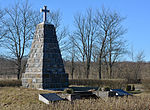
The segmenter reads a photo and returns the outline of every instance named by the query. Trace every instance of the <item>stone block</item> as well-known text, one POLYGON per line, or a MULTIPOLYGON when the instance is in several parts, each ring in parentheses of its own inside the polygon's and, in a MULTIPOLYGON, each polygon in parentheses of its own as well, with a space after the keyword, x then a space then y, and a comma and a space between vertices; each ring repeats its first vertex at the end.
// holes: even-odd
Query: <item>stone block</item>
POLYGON ((101 98, 108 98, 109 94, 109 91, 96 91, 92 93, 101 98))

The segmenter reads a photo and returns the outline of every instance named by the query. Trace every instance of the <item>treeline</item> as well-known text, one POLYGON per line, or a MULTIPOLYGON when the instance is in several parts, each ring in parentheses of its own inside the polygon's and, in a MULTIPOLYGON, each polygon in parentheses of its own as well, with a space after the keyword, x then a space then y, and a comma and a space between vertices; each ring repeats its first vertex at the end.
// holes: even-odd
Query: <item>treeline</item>
MULTIPOLYGON (((150 69, 149 69, 150 67, 150 63, 140 62, 142 63, 134 62, 116 62, 113 67, 112 70, 112 78, 110 79, 125 79, 130 83, 140 83, 142 79, 144 79, 150 77, 150 69)), ((69 78, 72 79, 86 79, 84 72, 84 68, 83 63, 80 62, 76 62, 74 65, 74 72, 75 73, 71 74, 72 70, 71 63, 72 62, 69 61, 65 62, 65 69, 68 74, 69 72, 69 78)), ((97 63, 92 62, 91 66, 90 71, 89 79, 99 79, 98 68, 98 67, 97 63)), ((102 73, 102 79, 109 79, 109 74, 108 74, 106 65, 102 65, 103 70, 102 73)))
MULTIPOLYGON (((17 75, 17 70, 16 59, 12 59, 8 57, 4 56, 1 55, 0 58, 0 75, 17 75)), ((25 70, 25 67, 27 59, 23 59, 22 62, 22 68, 21 66, 22 70, 21 68, 22 72, 21 70, 22 74, 25 70)))
MULTIPOLYGON (((143 79, 150 77, 150 63, 142 62, 119 62, 115 63, 112 69, 112 75, 113 75, 112 79, 123 79, 127 80, 128 83, 138 83, 143 79)), ((86 79, 86 75, 84 73, 84 67, 82 62, 74 62, 74 71, 71 75, 72 69, 71 61, 64 61, 64 64, 66 72, 67 73, 69 74, 69 79, 86 79)), ((15 61, 12 59, 5 58, 1 56, 0 61, 0 75, 17 75, 17 66, 15 65, 15 61)), ((98 80, 99 78, 98 70, 98 66, 96 62, 92 62, 91 65, 90 70, 89 79, 94 79, 98 80)), ((102 73, 102 79, 109 79, 109 75, 107 71, 106 65, 102 65, 103 70, 102 73)), ((27 59, 25 59, 23 60, 22 73, 26 72, 25 71, 25 67, 27 59)))
MULTIPOLYGON (((122 24, 125 18, 115 11, 113 11, 103 7, 99 10, 87 9, 87 11, 83 13, 79 13, 75 14, 73 19, 74 25, 74 30, 69 30, 69 28, 62 25, 61 20, 62 16, 60 11, 52 11, 48 16, 47 21, 55 25, 57 37, 62 54, 65 61, 65 66, 66 70, 70 75, 73 79, 75 75, 77 78, 87 78, 85 79, 94 78, 102 79, 106 78, 110 79, 115 78, 124 78, 126 73, 121 71, 134 71, 126 67, 126 70, 122 67, 123 63, 119 63, 119 59, 124 55, 129 54, 124 36, 127 30, 122 24)), ((0 10, 0 36, 1 48, 6 49, 10 54, 6 55, 12 59, 13 57, 16 66, 18 79, 21 79, 21 74, 24 70, 24 60, 23 62, 24 57, 28 55, 29 47, 30 49, 32 38, 33 40, 36 25, 41 22, 42 18, 41 14, 37 10, 33 10, 26 0, 25 2, 16 4, 11 7, 0 10)), ((139 55, 139 59, 134 60, 136 66, 141 66, 143 59, 143 54, 139 55)), ((135 75, 136 79, 138 79, 138 75, 135 75)), ((128 78, 131 75, 127 75, 128 78)), ((131 72, 126 72, 129 74, 131 72)), ((137 74, 138 70, 135 73, 137 74)), ((130 65, 123 65, 128 66, 130 65)))

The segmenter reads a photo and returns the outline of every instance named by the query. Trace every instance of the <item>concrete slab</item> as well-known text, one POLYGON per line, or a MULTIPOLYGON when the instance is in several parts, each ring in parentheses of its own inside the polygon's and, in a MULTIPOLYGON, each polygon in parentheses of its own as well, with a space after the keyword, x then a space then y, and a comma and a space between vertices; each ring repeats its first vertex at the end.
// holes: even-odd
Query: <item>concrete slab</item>
POLYGON ((109 94, 109 91, 95 91, 92 93, 99 97, 103 99, 104 98, 108 98, 109 94))
POLYGON ((47 94, 39 94, 39 100, 47 104, 49 104, 49 102, 54 101, 58 101, 65 100, 56 94, 54 93, 49 93, 47 94))

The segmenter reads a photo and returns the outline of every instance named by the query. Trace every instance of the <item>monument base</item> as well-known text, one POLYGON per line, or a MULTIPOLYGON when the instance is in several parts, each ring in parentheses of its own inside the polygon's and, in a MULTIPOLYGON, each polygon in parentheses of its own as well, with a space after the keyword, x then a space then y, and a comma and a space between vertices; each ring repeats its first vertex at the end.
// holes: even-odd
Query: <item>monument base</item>
POLYGON ((68 74, 37 74, 25 73, 27 74, 23 74, 22 81, 22 86, 27 88, 31 88, 44 89, 59 88, 63 88, 68 87, 69 83, 68 85, 68 74))

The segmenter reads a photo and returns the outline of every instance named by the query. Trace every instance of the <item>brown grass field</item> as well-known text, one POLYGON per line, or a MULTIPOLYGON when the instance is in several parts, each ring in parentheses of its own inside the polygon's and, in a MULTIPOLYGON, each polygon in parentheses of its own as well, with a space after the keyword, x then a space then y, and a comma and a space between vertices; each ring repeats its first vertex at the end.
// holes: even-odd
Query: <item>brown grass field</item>
MULTIPOLYGON (((66 101, 54 102, 56 103, 52 102, 51 104, 47 105, 42 102, 41 103, 38 99, 38 94, 41 93, 53 93, 54 91, 46 91, 32 89, 28 89, 19 87, 1 87, 0 90, 0 110, 149 110, 150 108, 150 94, 148 93, 142 93, 132 97, 115 98, 99 99, 92 99, 76 100, 73 102, 66 101)), ((58 93, 60 91, 55 91, 56 92, 58 93)))

